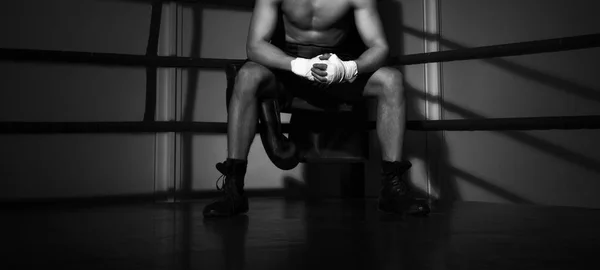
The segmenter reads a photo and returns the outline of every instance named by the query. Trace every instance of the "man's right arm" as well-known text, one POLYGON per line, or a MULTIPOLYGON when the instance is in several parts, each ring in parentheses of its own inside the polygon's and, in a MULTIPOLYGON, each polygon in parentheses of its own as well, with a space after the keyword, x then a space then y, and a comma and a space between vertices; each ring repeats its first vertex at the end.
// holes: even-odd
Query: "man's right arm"
POLYGON ((274 68, 291 71, 291 61, 295 59, 285 53, 275 46, 270 43, 270 40, 276 27, 279 9, 279 6, 282 0, 256 0, 256 1, 250 25, 246 49, 248 58, 250 60, 270 68, 274 68))

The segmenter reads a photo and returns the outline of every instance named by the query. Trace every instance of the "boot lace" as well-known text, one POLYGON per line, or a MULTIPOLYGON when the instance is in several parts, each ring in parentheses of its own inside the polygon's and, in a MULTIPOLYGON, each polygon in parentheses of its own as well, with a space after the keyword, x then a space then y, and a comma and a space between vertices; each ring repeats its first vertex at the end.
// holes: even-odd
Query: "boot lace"
POLYGON ((217 179, 216 184, 216 189, 222 193, 223 194, 222 201, 233 201, 234 199, 234 192, 230 182, 233 181, 226 176, 228 175, 223 174, 217 179))
POLYGON ((385 183, 383 184, 391 188, 395 194, 402 196, 406 195, 410 192, 410 188, 408 185, 407 181, 402 178, 403 174, 410 168, 410 164, 409 166, 402 166, 395 169, 387 173, 383 173, 385 183))

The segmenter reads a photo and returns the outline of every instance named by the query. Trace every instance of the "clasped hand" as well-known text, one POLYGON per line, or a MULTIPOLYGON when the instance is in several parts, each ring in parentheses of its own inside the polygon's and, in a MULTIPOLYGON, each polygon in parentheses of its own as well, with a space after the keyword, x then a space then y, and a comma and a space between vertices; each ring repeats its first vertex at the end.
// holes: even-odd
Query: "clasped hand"
POLYGON ((336 83, 351 82, 356 78, 358 72, 356 63, 353 61, 343 61, 336 55, 327 53, 315 57, 311 59, 299 58, 294 59, 291 63, 292 72, 311 81, 316 81, 321 83, 325 86, 336 83))
POLYGON ((343 61, 339 59, 337 55, 328 53, 318 56, 319 61, 313 64, 311 70, 311 74, 314 78, 314 80, 322 83, 328 85, 336 83, 342 83, 346 81, 352 82, 356 76, 356 65, 354 61, 343 61))

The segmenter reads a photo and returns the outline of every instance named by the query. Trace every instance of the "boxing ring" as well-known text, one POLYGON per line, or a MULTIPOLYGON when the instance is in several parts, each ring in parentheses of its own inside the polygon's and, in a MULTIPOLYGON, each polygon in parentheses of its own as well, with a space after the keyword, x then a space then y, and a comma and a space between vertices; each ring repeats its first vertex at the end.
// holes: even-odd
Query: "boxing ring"
MULTIPOLYGON (((232 65, 239 65, 245 61, 241 59, 226 59, 162 56, 158 55, 159 34, 162 19, 163 1, 153 1, 148 40, 145 55, 121 54, 86 52, 0 48, 0 60, 16 62, 42 62, 97 65, 102 66, 133 66, 146 68, 146 96, 144 117, 138 121, 122 122, 26 122, 4 121, 0 122, 0 134, 58 134, 81 133, 181 133, 226 134, 227 123, 215 122, 157 121, 157 68, 168 68, 226 69, 232 65)), ((389 66, 403 66, 505 57, 587 49, 600 47, 600 34, 591 34, 550 39, 529 41, 480 47, 405 55, 389 59, 389 66)), ((498 118, 453 120, 411 120, 406 123, 407 130, 420 131, 495 131, 518 130, 561 130, 600 129, 600 115, 583 116, 498 118)), ((253 2, 223 1, 185 1, 180 2, 202 2, 207 5, 228 6, 239 8, 252 8, 253 2)), ((362 122, 364 130, 372 130, 376 127, 373 121, 362 122)), ((289 132, 291 128, 290 124, 282 124, 283 132, 289 132)))
MULTIPOLYGON (((458 202, 449 209, 439 209, 427 218, 402 219, 377 213, 375 200, 342 200, 315 204, 279 198, 260 198, 252 200, 251 213, 214 222, 201 217, 204 202, 187 201, 180 204, 153 203, 162 195, 157 192, 150 203, 91 205, 41 203, 31 207, 25 202, 3 204, 0 213, 6 222, 0 223, 7 257, 0 263, 5 269, 44 267, 78 268, 96 266, 113 269, 401 269, 538 269, 589 269, 589 265, 597 264, 597 251, 600 247, 600 213, 597 209, 501 204, 458 202)), ((0 61, 7 63, 63 63, 75 65, 118 66, 146 68, 145 108, 143 117, 137 121, 117 122, 50 122, 0 121, 0 135, 89 134, 157 134, 157 138, 175 133, 210 134, 227 134, 227 124, 223 122, 161 121, 161 100, 160 68, 189 68, 221 70, 229 75, 231 66, 240 66, 244 59, 227 59, 159 56, 159 34, 164 8, 162 0, 134 0, 152 2, 152 11, 145 55, 0 48, 0 61)), ((391 66, 419 65, 589 49, 600 47, 600 33, 479 47, 411 54, 388 59, 391 66)), ((511 131, 600 129, 600 115, 439 120, 429 110, 425 120, 408 120, 406 125, 407 130, 433 132, 439 131, 511 131)), ((202 2, 207 6, 240 8, 246 10, 252 7, 254 1, 226 0, 174 0, 180 2, 202 2)), ((364 120, 362 130, 373 130, 376 123, 364 120)), ((286 122, 282 127, 286 134, 294 127, 286 122)), ((578 158, 584 163, 599 170, 597 164, 578 158)), ((425 103, 436 95, 425 91, 425 103)), ((411 34, 423 35, 420 29, 404 32, 411 34)), ((359 164, 357 169, 364 170, 364 164, 359 164)))

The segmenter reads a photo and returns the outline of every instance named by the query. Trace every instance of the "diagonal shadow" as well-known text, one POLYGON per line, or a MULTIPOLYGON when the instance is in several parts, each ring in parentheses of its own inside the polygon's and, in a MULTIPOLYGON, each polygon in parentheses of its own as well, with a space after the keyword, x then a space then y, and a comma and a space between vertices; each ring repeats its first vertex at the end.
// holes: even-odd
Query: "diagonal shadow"
MULTIPOLYGON (((429 156, 429 152, 424 153, 419 151, 410 154, 424 162, 429 162, 434 161, 433 166, 438 169, 427 172, 432 178, 438 180, 431 183, 433 188, 438 189, 443 193, 437 195, 445 201, 452 201, 460 199, 461 195, 457 188, 457 180, 458 178, 513 203, 524 204, 535 204, 531 200, 517 195, 505 189, 461 169, 454 167, 450 164, 447 146, 439 132, 426 132, 427 136, 427 146, 437 150, 436 156, 432 161, 429 156), (441 173, 441 168, 444 168, 444 174, 441 173)), ((417 89, 405 81, 404 86, 407 96, 407 115, 411 115, 411 118, 418 120, 426 120, 427 118, 418 108, 426 99, 435 100, 431 95, 422 90, 417 89)), ((397 1, 384 1, 380 7, 382 19, 386 28, 386 33, 395 32, 393 25, 403 25, 402 16, 402 5, 397 1)), ((393 53, 403 54, 404 34, 387 36, 390 47, 397 48, 401 51, 393 53)), ((469 115, 474 116, 474 114, 465 109, 453 104, 448 104, 449 110, 460 111, 469 115)), ((410 34, 426 34, 421 31, 408 27, 403 27, 402 29, 414 30, 410 34)), ((400 65, 398 68, 404 73, 405 67, 400 65)), ((435 38, 432 34, 427 38, 435 38)))
MULTIPOLYGON (((591 158, 563 147, 533 136, 519 131, 507 131, 505 132, 499 132, 502 134, 536 149, 542 152, 546 152, 573 164, 583 167, 588 170, 595 172, 600 173, 600 162, 597 161, 591 158)), ((442 107, 447 110, 458 114, 463 117, 472 119, 481 118, 486 118, 483 116, 475 113, 450 102, 443 101, 442 107)), ((424 100, 428 98, 431 100, 435 100, 431 95, 412 87, 408 86, 406 90, 420 99, 424 100)))
MULTIPOLYGON (((484 190, 513 203, 526 204, 535 204, 533 202, 504 189, 470 173, 450 165, 447 146, 439 132, 424 132, 427 134, 426 147, 431 147, 438 150, 434 159, 432 160, 427 156, 431 153, 418 151, 406 154, 426 162, 434 162, 437 164, 432 164, 437 170, 425 172, 434 178, 439 181, 431 182, 432 187, 441 191, 439 199, 449 202, 460 199, 460 194, 457 188, 457 178, 467 182, 484 190), (445 169, 443 176, 441 173, 441 167, 445 169)), ((424 91, 415 88, 406 81, 403 84, 406 91, 407 113, 412 119, 421 120, 425 120, 428 118, 418 109, 420 105, 427 98, 434 99, 424 91)), ((384 1, 379 7, 384 25, 385 31, 387 33, 395 32, 394 25, 403 25, 402 16, 402 5, 397 1, 384 1)), ((387 38, 391 48, 400 49, 392 54, 403 54, 404 35, 388 35, 387 38)), ((450 107, 456 111, 461 111, 471 116, 476 115, 454 104, 449 104, 450 107)), ((397 68, 405 75, 405 66, 398 66, 397 68)), ((414 32, 423 34, 423 32, 415 30, 414 32)))
MULTIPOLYGON (((478 59, 498 67, 519 76, 536 82, 543 85, 571 94, 578 96, 584 99, 600 102, 600 90, 589 87, 561 78, 521 65, 499 58, 489 58, 487 59, 478 59)), ((403 26, 402 29, 405 33, 428 40, 438 40, 441 45, 451 49, 466 49, 469 48, 456 42, 433 35, 408 26, 403 26)))
MULTIPOLYGON (((535 204, 535 202, 521 196, 515 194, 486 180, 461 169, 451 165, 448 156, 447 146, 439 134, 435 132, 426 132, 428 135, 428 147, 432 147, 439 150, 435 159, 443 169, 443 174, 436 170, 427 173, 432 175, 432 179, 438 179, 438 182, 431 183, 433 188, 443 192, 440 194, 436 194, 446 201, 453 201, 461 198, 457 185, 457 180, 460 179, 510 202, 518 204, 535 204)), ((425 98, 430 95, 405 83, 404 86, 407 92, 407 109, 411 111, 412 115, 417 117, 417 119, 426 119, 424 115, 416 109, 419 103, 424 102, 425 98)), ((428 154, 418 151, 414 153, 410 153, 410 156, 421 160, 424 162, 430 162, 428 154)), ((454 105, 458 110, 465 111, 469 111, 454 105)), ((469 112, 470 116, 476 114, 469 112)), ((533 141, 537 139, 530 136, 533 141)), ((442 169, 438 166, 438 170, 442 169)))
POLYGON ((507 200, 513 203, 522 204, 530 204, 528 205, 536 204, 532 201, 527 199, 510 192, 503 188, 493 184, 485 180, 465 171, 455 167, 448 167, 447 171, 455 177, 461 178, 463 180, 481 188, 507 200))
MULTIPOLYGON (((484 61, 522 77, 533 80, 539 83, 583 98, 600 102, 600 91, 592 88, 551 75, 545 73, 537 70, 513 63, 504 59, 494 58, 492 59, 480 59, 484 61)), ((511 138, 526 144, 543 152, 548 152, 558 157, 592 171, 600 173, 600 162, 581 154, 522 132, 516 131, 509 131, 501 133, 511 138)), ((408 26, 401 27, 405 33, 425 39, 432 40, 437 39, 442 45, 452 49, 465 49, 466 47, 450 40, 444 39, 408 26)), ((443 108, 461 115, 466 118, 486 118, 456 105, 444 100, 441 105, 443 108)), ((424 93, 413 88, 408 91, 414 91, 416 95, 423 99, 427 97, 433 100, 436 100, 424 93)))

